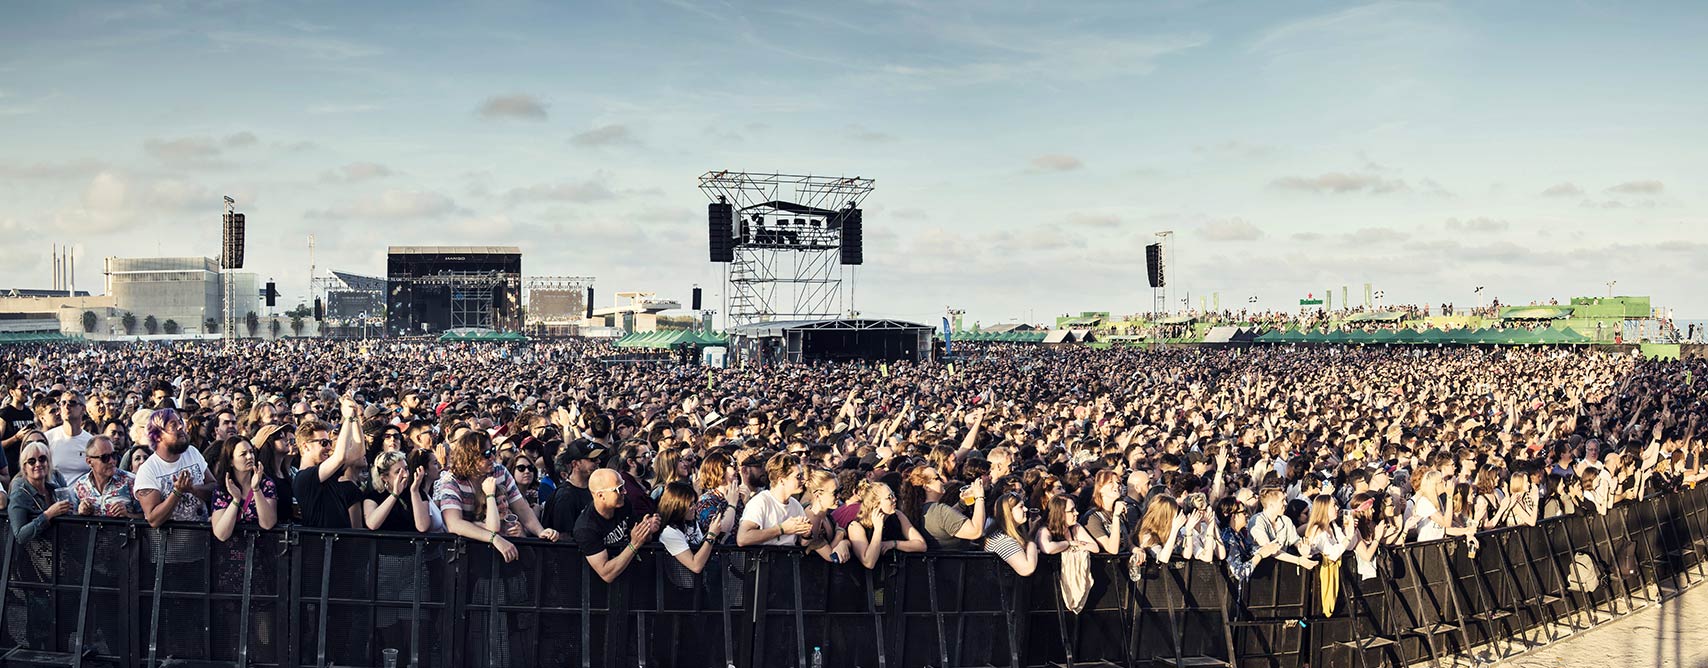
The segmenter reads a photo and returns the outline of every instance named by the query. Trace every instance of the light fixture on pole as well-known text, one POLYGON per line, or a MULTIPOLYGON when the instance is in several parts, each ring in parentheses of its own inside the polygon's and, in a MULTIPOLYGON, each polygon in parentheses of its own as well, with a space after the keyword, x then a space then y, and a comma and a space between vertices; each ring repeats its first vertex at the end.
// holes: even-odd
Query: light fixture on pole
POLYGON ((1613 289, 1617 282, 1615 279, 1614 281, 1610 281, 1606 284, 1608 288, 1608 297, 1610 300, 1613 296, 1613 289))
POLYGON ((1484 290, 1484 286, 1477 286, 1474 291, 1478 296, 1478 309, 1481 310, 1484 306, 1482 294, 1484 290))

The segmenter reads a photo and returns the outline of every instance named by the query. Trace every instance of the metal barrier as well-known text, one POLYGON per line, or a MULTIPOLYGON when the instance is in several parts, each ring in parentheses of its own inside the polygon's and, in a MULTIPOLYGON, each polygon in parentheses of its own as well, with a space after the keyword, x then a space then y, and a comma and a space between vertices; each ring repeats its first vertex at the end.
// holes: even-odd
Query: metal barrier
POLYGON ((302 529, 241 530, 226 543, 213 539, 206 524, 173 524, 159 531, 131 521, 65 517, 51 523, 42 538, 19 546, 6 529, 0 571, 6 585, 0 616, 0 663, 46 665, 379 666, 392 648, 401 666, 616 666, 805 668, 818 647, 828 668, 1105 665, 1369 666, 1448 662, 1453 655, 1503 653, 1559 639, 1560 631, 1597 625, 1700 581, 1708 564, 1708 490, 1692 490, 1620 506, 1603 516, 1576 516, 1479 534, 1479 550, 1458 539, 1411 544, 1377 553, 1375 578, 1361 578, 1350 554, 1341 565, 1339 593, 1324 601, 1321 573, 1266 559, 1242 587, 1217 563, 1150 564, 1131 582, 1125 555, 1092 557, 1093 589, 1078 614, 1066 609, 1058 592, 1059 559, 1047 558, 1025 579, 988 553, 889 554, 872 570, 776 548, 719 550, 700 575, 691 573, 657 548, 646 549, 615 584, 597 578, 573 546, 518 540, 520 559, 507 565, 488 547, 448 536, 302 529))

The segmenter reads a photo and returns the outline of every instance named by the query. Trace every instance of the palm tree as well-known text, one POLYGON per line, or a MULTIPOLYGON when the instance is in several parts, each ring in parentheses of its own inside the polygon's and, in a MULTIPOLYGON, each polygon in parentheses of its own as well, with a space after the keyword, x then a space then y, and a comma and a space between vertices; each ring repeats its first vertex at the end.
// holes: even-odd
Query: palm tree
POLYGON ((155 335, 159 329, 159 323, 155 316, 149 315, 144 320, 143 325, 146 332, 150 335, 155 335))
POLYGON ((273 338, 278 339, 282 327, 279 320, 274 318, 270 320, 269 329, 273 338))
POLYGON ((218 321, 213 318, 207 318, 204 323, 204 333, 218 333, 219 325, 218 321))
POLYGON ((81 323, 85 333, 93 333, 98 321, 96 314, 91 311, 84 311, 81 317, 81 323))
POLYGON ((258 315, 252 311, 247 313, 245 320, 245 324, 250 337, 256 336, 259 326, 259 320, 258 315))
POLYGON ((301 336, 304 325, 304 317, 299 313, 293 312, 290 316, 290 326, 294 336, 301 336))
POLYGON ((137 320, 134 314, 127 311, 121 318, 121 324, 124 330, 127 335, 133 334, 137 325, 137 320))
POLYGON ((166 334, 171 335, 175 335, 179 333, 179 324, 173 319, 168 319, 163 324, 163 329, 166 334))

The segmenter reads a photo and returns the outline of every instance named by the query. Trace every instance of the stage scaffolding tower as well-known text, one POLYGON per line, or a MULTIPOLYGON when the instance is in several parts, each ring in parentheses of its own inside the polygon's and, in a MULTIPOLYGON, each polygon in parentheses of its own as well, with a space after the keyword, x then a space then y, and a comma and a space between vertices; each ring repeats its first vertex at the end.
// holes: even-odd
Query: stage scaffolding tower
POLYGON ((858 213, 860 202, 875 189, 873 179, 774 173, 752 173, 723 170, 708 172, 699 177, 699 188, 714 202, 727 202, 734 207, 733 259, 725 265, 724 311, 729 325, 771 321, 830 318, 851 311, 856 266, 842 261, 844 223, 858 213), (845 278, 850 285, 847 300, 843 292, 845 278))

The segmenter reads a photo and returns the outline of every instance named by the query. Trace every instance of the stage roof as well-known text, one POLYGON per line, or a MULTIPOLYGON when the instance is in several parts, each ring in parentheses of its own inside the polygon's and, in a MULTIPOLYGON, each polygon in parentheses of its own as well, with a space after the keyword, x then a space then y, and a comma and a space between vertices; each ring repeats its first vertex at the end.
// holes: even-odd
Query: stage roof
POLYGON ((384 291, 386 287, 386 279, 366 276, 351 273, 332 270, 333 276, 346 285, 349 289, 361 291, 384 291))
POLYGON ((872 331, 895 330, 934 330, 931 326, 903 321, 886 319, 818 319, 814 320, 795 320, 752 323, 730 327, 728 332, 729 336, 756 337, 761 338, 782 336, 787 331, 872 331))
POLYGON ((740 211, 749 211, 754 209, 765 208, 797 214, 829 217, 834 216, 836 212, 829 210, 796 203, 776 200, 754 204, 743 208, 740 211))
POLYGON ((519 246, 390 246, 387 250, 388 254, 395 255, 428 254, 521 254, 519 246))

